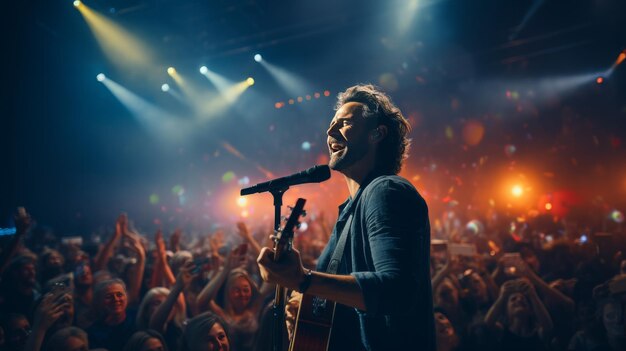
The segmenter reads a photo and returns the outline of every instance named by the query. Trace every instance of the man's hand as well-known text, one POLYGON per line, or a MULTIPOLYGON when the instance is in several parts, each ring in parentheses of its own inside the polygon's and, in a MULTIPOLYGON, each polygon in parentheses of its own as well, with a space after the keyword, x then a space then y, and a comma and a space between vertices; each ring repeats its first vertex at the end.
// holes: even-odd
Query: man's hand
POLYGON ((274 250, 266 247, 261 250, 260 256, 257 259, 262 279, 269 283, 273 283, 292 289, 298 289, 300 283, 303 281, 305 274, 300 255, 298 251, 294 249, 288 252, 285 252, 281 257, 280 262, 274 262, 274 250))
POLYGON ((292 291, 291 295, 285 307, 285 321, 288 334, 289 340, 292 340, 295 327, 296 319, 300 305, 302 300, 303 294, 296 291, 292 291))

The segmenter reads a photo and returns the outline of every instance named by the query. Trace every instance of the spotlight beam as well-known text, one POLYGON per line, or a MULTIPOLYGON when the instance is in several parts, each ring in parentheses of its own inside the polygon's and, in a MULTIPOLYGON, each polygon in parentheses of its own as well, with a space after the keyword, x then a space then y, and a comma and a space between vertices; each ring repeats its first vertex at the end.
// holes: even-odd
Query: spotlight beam
POLYGON ((102 81, 102 82, 111 92, 145 128, 162 137, 184 137, 186 128, 179 119, 153 105, 128 89, 108 78, 102 81))
POLYGON ((152 57, 150 51, 138 38, 118 24, 101 14, 93 10, 80 1, 75 1, 74 5, 82 15, 95 37, 107 57, 121 67, 126 67, 135 69, 139 68, 144 69, 147 67, 153 68, 152 57))
POLYGON ((270 74, 279 84, 286 92, 288 94, 294 96, 298 96, 314 90, 304 79, 293 73, 283 68, 277 66, 265 60, 259 62, 270 74))

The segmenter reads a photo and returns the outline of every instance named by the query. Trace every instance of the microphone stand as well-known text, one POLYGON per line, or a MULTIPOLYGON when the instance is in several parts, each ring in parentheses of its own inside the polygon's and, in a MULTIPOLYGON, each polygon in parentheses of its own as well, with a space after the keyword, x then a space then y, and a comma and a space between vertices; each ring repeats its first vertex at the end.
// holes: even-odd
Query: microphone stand
MULTIPOLYGON (((274 302, 272 307, 273 321, 274 321, 272 329, 272 351, 282 351, 283 347, 283 335, 285 300, 285 290, 281 285, 276 285, 274 302)), ((276 188, 269 191, 273 195, 274 215, 274 233, 277 234, 280 229, 281 219, 281 208, 283 201, 283 194, 289 189, 289 185, 284 187, 276 188)))

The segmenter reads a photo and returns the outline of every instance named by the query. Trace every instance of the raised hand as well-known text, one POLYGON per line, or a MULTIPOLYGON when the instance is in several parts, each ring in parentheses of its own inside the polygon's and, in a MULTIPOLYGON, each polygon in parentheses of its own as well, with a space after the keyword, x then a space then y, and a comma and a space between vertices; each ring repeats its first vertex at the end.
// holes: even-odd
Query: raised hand
POLYGON ((119 238, 124 233, 128 232, 128 219, 126 213, 121 213, 118 217, 116 221, 116 225, 115 236, 119 238))
POLYGON ((30 216, 26 211, 24 207, 18 207, 18 209, 17 213, 14 217, 14 219, 16 226, 16 234, 21 235, 26 233, 30 226, 32 221, 30 216))
POLYGON ((128 241, 126 246, 136 254, 140 257, 145 257, 145 250, 139 238, 134 235, 127 235, 128 241))
POLYGON ((176 279, 176 285, 183 290, 187 290, 193 280, 199 273, 194 273, 196 266, 194 262, 190 260, 183 265, 180 269, 176 279))
POLYGON ((247 263, 247 254, 241 250, 241 245, 231 250, 226 260, 225 268, 230 270, 241 267, 245 266, 247 263))
POLYGON ((500 290, 500 298, 505 299, 506 299, 512 294, 518 291, 519 291, 519 286, 517 278, 516 280, 509 280, 503 283, 500 290))
POLYGON ((71 296, 64 294, 60 296, 50 293, 49 293, 44 296, 35 313, 34 320, 34 327, 46 330, 52 326, 57 319, 61 317, 71 302, 71 296))
POLYGON ((165 242, 163 238, 162 230, 158 229, 156 234, 155 236, 155 240, 156 248, 159 258, 164 258, 166 255, 166 249, 165 242))
POLYGON ((238 234, 245 239, 247 239, 250 235, 250 233, 245 223, 241 221, 239 222, 237 222, 238 234))
POLYGON ((180 241, 182 234, 182 230, 178 227, 172 235, 171 234, 169 245, 170 243, 170 250, 172 250, 172 252, 177 252, 180 248, 180 241))

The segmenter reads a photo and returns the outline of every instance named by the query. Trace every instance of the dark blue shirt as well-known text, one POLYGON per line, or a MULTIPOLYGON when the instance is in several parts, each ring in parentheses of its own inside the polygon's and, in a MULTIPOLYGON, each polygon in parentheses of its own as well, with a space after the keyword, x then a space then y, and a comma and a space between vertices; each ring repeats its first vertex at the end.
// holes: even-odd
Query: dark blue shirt
POLYGON ((328 244, 319 258, 317 270, 325 271, 346 221, 352 211, 353 217, 339 274, 350 274, 356 278, 364 297, 366 312, 338 304, 331 334, 330 350, 356 350, 360 348, 371 351, 386 350, 435 350, 435 331, 433 315, 429 264, 430 242, 430 230, 427 205, 412 185, 402 177, 391 175, 376 176, 363 183, 353 200, 347 200, 340 208, 340 214, 328 244), (359 336, 351 335, 354 331, 360 332, 359 336))

